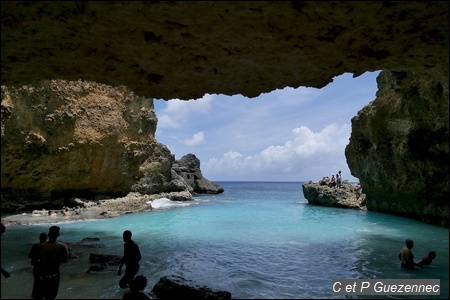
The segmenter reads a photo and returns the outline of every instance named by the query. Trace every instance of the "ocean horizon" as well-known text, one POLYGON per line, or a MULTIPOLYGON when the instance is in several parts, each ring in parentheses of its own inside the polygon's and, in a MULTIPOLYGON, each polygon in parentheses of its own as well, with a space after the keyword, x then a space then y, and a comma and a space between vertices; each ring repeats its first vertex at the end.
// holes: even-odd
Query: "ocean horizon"
MULTIPOLYGON (((116 266, 111 266, 105 271, 88 273, 90 253, 122 255, 123 251, 122 231, 131 230, 143 256, 139 273, 147 277, 148 283, 146 290, 148 294, 162 276, 177 275, 215 290, 230 291, 232 298, 255 299, 341 298, 345 296, 333 294, 332 281, 338 279, 440 279, 440 295, 409 296, 355 295, 346 296, 351 298, 371 298, 449 299, 449 229, 397 216, 369 211, 309 205, 302 192, 302 182, 270 181, 214 181, 225 189, 224 193, 216 195, 194 195, 194 201, 182 202, 161 198, 152 202, 153 210, 139 213, 125 214, 114 218, 57 223, 61 228, 60 241, 65 242, 78 258, 73 258, 61 266, 62 277, 58 295, 58 299, 121 299, 126 290, 120 289, 116 266), (414 240, 413 252, 417 261, 431 250, 436 251, 437 256, 431 265, 416 271, 408 271, 401 268, 397 255, 408 237, 414 240), (97 243, 82 243, 83 238, 100 238, 97 243)), ((38 241, 39 233, 48 231, 53 222, 39 224, 10 226, 2 236, 1 254, 1 266, 11 274, 11 278, 1 278, 1 299, 30 299, 33 280, 31 264, 27 256, 32 245, 38 241)))

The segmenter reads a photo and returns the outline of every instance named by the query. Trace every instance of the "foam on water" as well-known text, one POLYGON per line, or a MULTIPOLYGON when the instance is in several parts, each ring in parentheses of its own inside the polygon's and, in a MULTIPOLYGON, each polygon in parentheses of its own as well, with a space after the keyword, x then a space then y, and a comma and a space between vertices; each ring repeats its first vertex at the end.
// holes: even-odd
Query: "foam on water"
POLYGON ((174 201, 167 198, 160 198, 150 201, 145 202, 152 205, 152 209, 156 210, 160 209, 164 209, 180 207, 184 207, 189 206, 198 203, 194 201, 174 201))

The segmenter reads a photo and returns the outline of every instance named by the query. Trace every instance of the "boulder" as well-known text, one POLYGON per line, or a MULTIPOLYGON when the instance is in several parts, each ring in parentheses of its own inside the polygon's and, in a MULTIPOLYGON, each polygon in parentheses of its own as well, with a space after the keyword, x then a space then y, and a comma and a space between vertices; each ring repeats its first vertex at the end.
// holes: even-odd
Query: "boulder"
POLYGON ((301 185, 305 199, 307 199, 308 203, 314 205, 358 209, 364 209, 366 195, 360 192, 357 185, 352 184, 345 181, 342 183, 341 187, 330 187, 327 185, 322 184, 323 180, 316 182, 310 181, 301 185), (359 192, 359 196, 355 195, 359 192))
POLYGON ((218 194, 224 192, 223 188, 217 184, 208 180, 203 177, 200 167, 200 160, 193 154, 187 154, 180 159, 173 162, 172 166, 172 170, 177 174, 187 183, 189 187, 189 191, 196 193, 209 194, 218 194))
POLYGON ((161 277, 159 281, 155 284, 151 292, 154 293, 158 299, 231 299, 231 293, 227 291, 214 291, 210 288, 206 286, 199 285, 190 280, 185 279, 180 276, 173 275, 171 276, 167 276, 161 277))
POLYGON ((89 260, 90 263, 98 263, 102 264, 105 263, 109 265, 120 265, 121 258, 122 257, 118 255, 104 254, 98 254, 90 253, 89 260))
POLYGON ((108 269, 108 267, 106 263, 100 263, 102 264, 92 265, 90 266, 87 272, 87 273, 94 272, 98 272, 103 271, 108 269))

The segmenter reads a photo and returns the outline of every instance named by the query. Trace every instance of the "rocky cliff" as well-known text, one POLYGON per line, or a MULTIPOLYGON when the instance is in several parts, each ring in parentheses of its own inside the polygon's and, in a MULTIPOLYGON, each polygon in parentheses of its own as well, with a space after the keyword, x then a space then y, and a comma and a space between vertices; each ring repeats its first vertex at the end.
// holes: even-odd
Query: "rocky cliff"
POLYGON ((367 195, 367 210, 393 213, 434 224, 448 227, 449 223, 448 201, 449 197, 449 169, 448 165, 449 145, 448 87, 424 74, 384 71, 377 78, 378 90, 376 99, 360 110, 352 120, 352 131, 349 143, 346 148, 345 153, 352 175, 359 178, 362 188, 367 195))
MULTIPOLYGON (((379 103, 368 106, 354 120, 352 137, 347 152, 347 159, 353 175, 359 178, 367 195, 372 194, 368 208, 411 216, 428 222, 449 224, 443 200, 448 194, 448 144, 441 143, 440 137, 448 137, 448 131, 442 130, 448 123, 448 98, 436 96, 436 102, 424 98, 424 90, 434 91, 436 95, 448 93, 449 73, 449 1, 116 1, 3 1, 1 7, 1 85, 20 87, 44 79, 86 80, 117 86, 128 86, 134 93, 151 98, 174 99, 195 99, 209 93, 254 97, 280 88, 305 86, 320 88, 331 82, 334 76, 349 72, 357 76, 367 71, 390 70, 407 77, 414 76, 408 88, 393 83, 382 86, 380 93, 387 95, 379 103), (404 101, 395 100, 400 92, 404 101)), ((2 185, 21 187, 20 182, 11 176, 36 180, 51 168, 63 165, 63 160, 53 165, 38 165, 43 173, 25 174, 35 162, 27 158, 46 149, 71 148, 72 144, 65 142, 73 130, 69 128, 67 135, 57 132, 62 143, 49 148, 43 133, 35 128, 21 130, 16 145, 12 136, 8 137, 12 152, 4 159, 14 159, 23 168, 3 173, 3 153, 2 158, 2 185)), ((130 165, 124 169, 113 162, 103 161, 95 141, 83 151, 92 155, 96 168, 107 164, 141 179, 160 163, 166 170, 155 181, 170 177, 167 151, 161 148, 153 153, 156 159, 144 166, 130 162, 121 155, 140 156, 139 144, 132 144, 117 156, 130 165)), ((102 182, 103 176, 92 176, 92 185, 110 185, 113 192, 123 192, 119 187, 134 185, 117 175, 118 185, 102 182)), ((72 122, 70 115, 59 117, 57 113, 55 125, 62 130, 72 122)), ((134 189, 148 191, 159 189, 158 184, 144 180, 134 189)), ((32 110, 40 110, 41 98, 35 97, 22 104, 32 110)), ((64 184, 60 178, 56 177, 44 184, 59 186, 64 184)), ((83 154, 71 161, 83 164, 83 154)), ((50 190, 39 184, 36 188, 50 190)))
POLYGON ((154 138, 157 122, 153 109, 153 100, 137 96, 125 87, 113 87, 92 82, 52 80, 19 88, 1 87, 1 132, 2 136, 1 153, 1 164, 2 212, 40 208, 60 207, 75 197, 91 198, 124 196, 131 191, 146 194, 192 190, 202 192, 208 189, 198 189, 198 182, 209 182, 201 176, 199 162, 188 170, 197 176, 192 185, 171 169, 175 159, 166 146, 159 143, 154 138))

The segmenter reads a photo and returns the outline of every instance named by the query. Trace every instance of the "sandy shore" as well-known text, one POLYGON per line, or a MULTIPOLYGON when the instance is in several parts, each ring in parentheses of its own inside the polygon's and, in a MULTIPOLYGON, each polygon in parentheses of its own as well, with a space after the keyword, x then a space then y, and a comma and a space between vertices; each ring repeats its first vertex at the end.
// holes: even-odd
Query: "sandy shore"
POLYGON ((133 213, 147 211, 152 209, 152 201, 156 199, 165 198, 178 201, 186 201, 193 200, 192 195, 186 191, 181 192, 174 192, 149 195, 144 195, 137 193, 130 193, 124 197, 97 201, 76 199, 76 202, 82 207, 80 215, 76 215, 64 216, 60 214, 56 216, 49 216, 47 210, 19 213, 21 214, 1 215, 2 222, 5 226, 24 225, 44 223, 53 223, 78 221, 92 219, 99 219, 115 217, 127 213, 133 213))

